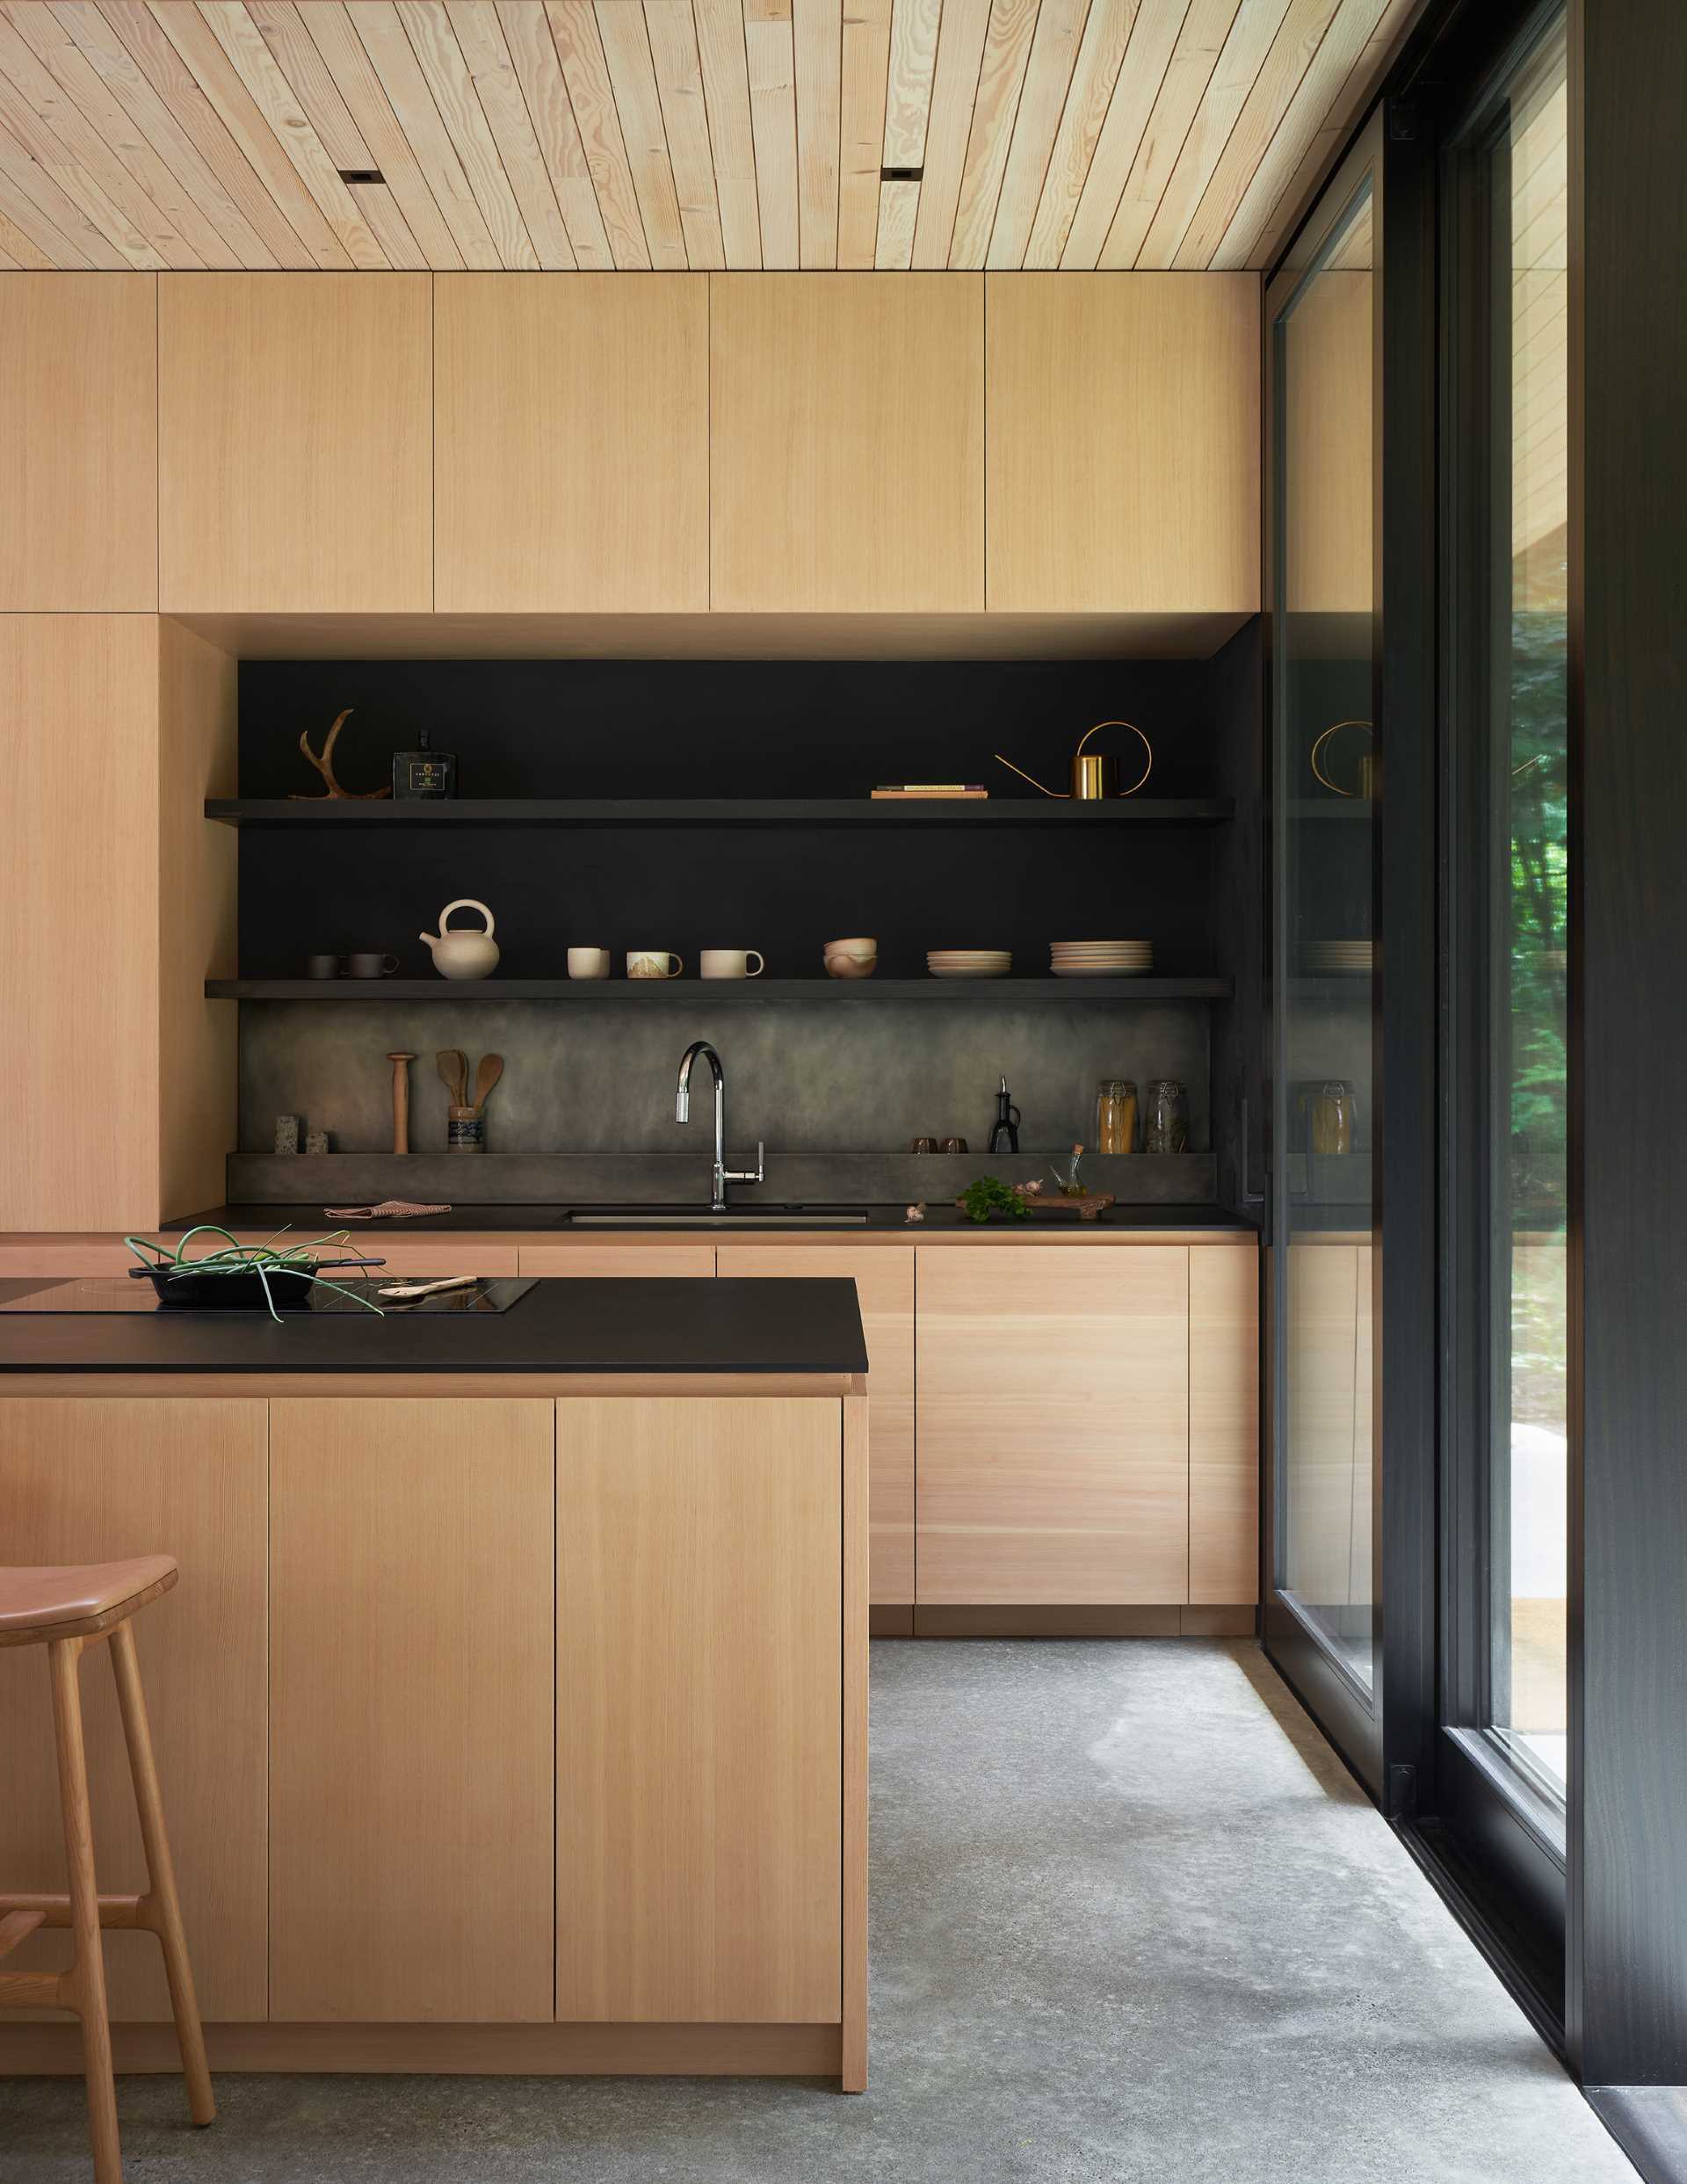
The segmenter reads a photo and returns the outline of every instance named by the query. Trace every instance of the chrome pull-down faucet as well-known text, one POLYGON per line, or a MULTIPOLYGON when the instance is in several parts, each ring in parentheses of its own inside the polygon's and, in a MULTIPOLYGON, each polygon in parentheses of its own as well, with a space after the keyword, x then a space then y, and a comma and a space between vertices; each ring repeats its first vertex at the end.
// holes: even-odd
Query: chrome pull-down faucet
POLYGON ((700 1056, 706 1058, 713 1078, 714 1114, 714 1151, 709 1211, 720 1214, 728 1209, 727 1186, 733 1183, 759 1184, 764 1180, 764 1143, 757 1140, 757 1166, 755 1172, 731 1171, 725 1166, 725 1092, 723 1070, 717 1053, 710 1042, 698 1039, 687 1048, 679 1064, 676 1103, 676 1123, 684 1124, 689 1121, 690 1082, 693 1062, 700 1056))

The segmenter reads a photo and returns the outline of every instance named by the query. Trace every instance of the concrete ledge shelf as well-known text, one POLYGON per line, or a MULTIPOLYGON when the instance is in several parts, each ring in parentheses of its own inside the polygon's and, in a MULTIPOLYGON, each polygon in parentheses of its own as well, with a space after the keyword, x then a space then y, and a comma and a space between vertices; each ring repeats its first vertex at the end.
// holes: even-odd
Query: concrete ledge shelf
POLYGON ((697 1005, 700 998, 710 1003, 870 1001, 874 998, 957 1003, 986 998, 1010 1002, 1143 1001, 1229 998, 1234 988, 1229 978, 1159 976, 1076 979, 1032 976, 976 980, 924 977, 834 980, 821 976, 706 981, 688 976, 665 981, 617 978, 597 981, 494 976, 482 980, 448 980, 441 977, 366 979, 351 978, 206 979, 206 998, 248 1001, 367 1003, 560 1001, 574 1003, 626 999, 640 1005, 697 1005))

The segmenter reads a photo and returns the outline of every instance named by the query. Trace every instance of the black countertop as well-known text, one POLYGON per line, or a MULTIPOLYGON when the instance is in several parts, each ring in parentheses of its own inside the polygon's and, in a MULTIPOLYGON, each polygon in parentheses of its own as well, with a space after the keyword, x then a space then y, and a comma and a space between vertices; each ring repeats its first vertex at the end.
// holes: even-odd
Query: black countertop
MULTIPOLYGON (((0 1372, 334 1374, 857 1374, 867 1370, 867 1356, 853 1281, 842 1279, 541 1279, 503 1316, 384 1317, 287 1312, 279 1325, 264 1312, 169 1310, 145 1314, 0 1314, 0 1372)), ((0 1282, 0 1301, 20 1299, 52 1285, 39 1281, 0 1282)))
MULTIPOLYGON (((605 1210, 600 1207, 528 1204, 454 1204, 447 1214, 377 1222, 338 1221, 316 1207, 295 1203, 227 1205, 163 1224, 160 1233, 179 1233, 204 1223, 246 1233, 268 1233, 287 1225, 294 1237, 306 1239, 344 1227, 356 1238, 364 1232, 383 1236, 460 1232, 553 1232, 560 1237, 588 1234, 599 1244, 616 1233, 633 1242, 656 1233, 684 1233, 700 1237, 713 1233, 699 1226, 683 1232, 634 1229, 617 1232, 575 1228, 565 1215, 605 1210)), ((1101 1216, 1098 1226, 1147 1231, 1201 1230, 1248 1234, 1258 1224, 1216 1204, 1120 1204, 1101 1216)), ((851 1233, 897 1230, 916 1241, 922 1231, 978 1227, 952 1206, 929 1203, 923 1222, 909 1223, 902 1203, 869 1206, 866 1223, 824 1230, 829 1240, 845 1241, 851 1233)), ((1022 1224, 992 1223, 988 1232, 1024 1234, 1022 1224)), ((740 1226, 713 1232, 729 1238, 757 1231, 740 1226)), ((755 1211, 754 1200, 744 1199, 735 1208, 746 1214, 755 1211)), ((815 1213, 838 1209, 814 1204, 803 1208, 815 1213)))

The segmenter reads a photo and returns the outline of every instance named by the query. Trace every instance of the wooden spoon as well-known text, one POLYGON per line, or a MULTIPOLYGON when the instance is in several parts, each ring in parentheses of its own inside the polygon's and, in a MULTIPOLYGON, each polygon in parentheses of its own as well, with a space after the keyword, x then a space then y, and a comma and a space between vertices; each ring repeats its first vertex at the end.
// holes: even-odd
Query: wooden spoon
POLYGON ((481 1278, 473 1273, 416 1283, 395 1285, 381 1288, 377 1293, 382 1297, 396 1300, 409 1300, 419 1298, 438 1292, 474 1286, 481 1278))
POLYGON ((439 1050, 435 1056, 439 1078, 450 1092, 452 1104, 460 1107, 467 1105, 467 1088, 468 1064, 466 1054, 460 1049, 439 1050))
POLYGON ((476 1116, 481 1114, 489 1096, 501 1077, 504 1068, 503 1057, 497 1054, 488 1054, 481 1058, 476 1075, 474 1112, 476 1116))

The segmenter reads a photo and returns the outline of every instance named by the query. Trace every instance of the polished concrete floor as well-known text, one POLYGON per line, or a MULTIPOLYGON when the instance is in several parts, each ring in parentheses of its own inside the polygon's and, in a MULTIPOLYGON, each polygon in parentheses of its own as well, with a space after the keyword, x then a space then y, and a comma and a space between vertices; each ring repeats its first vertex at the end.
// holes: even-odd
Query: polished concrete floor
MULTIPOLYGON (((880 1642, 873 1658, 873 2084, 860 2100, 799 2082, 224 2078, 214 2130, 192 2132, 174 2080, 127 2079, 119 2087, 131 2184, 1362 2184, 1403 2178, 1473 2184, 1633 2184, 1633 2172, 1387 1830, 1249 1645, 880 1642)), ((8 2184, 83 2184, 87 2173, 80 2086, 74 2081, 0 2082, 0 2180, 8 2184)))

